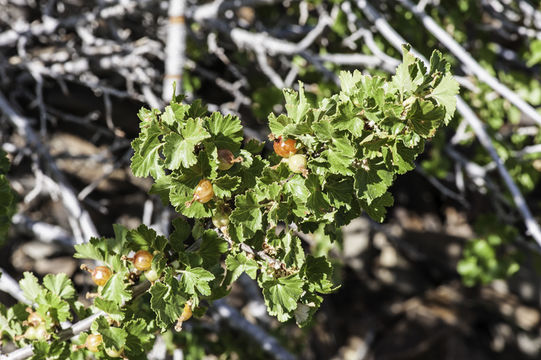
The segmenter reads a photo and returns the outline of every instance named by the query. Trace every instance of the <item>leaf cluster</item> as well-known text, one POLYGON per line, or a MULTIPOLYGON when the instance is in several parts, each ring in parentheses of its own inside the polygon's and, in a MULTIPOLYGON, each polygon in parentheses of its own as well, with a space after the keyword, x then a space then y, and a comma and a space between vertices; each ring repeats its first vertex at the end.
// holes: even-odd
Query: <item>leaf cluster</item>
MULTIPOLYGON (((298 173, 289 168, 287 161, 274 154, 263 153, 264 144, 254 140, 244 140, 242 122, 235 116, 209 112, 198 100, 189 105, 176 98, 163 111, 143 109, 139 112, 141 134, 131 143, 134 150, 131 167, 137 177, 153 176, 154 183, 150 191, 175 208, 179 216, 172 221, 173 230, 168 238, 143 225, 131 230, 119 225, 114 225, 114 237, 97 239, 75 246, 75 258, 89 259, 111 270, 112 276, 93 295, 92 312, 102 311, 107 315, 98 317, 92 324, 91 331, 102 335, 103 342, 95 356, 107 359, 106 349, 117 349, 130 359, 144 359, 156 331, 168 331, 176 321, 178 329, 186 319, 184 309, 189 308, 196 317, 202 315, 209 303, 228 294, 233 283, 244 273, 256 281, 262 290, 268 312, 282 321, 293 319, 301 326, 307 325, 322 302, 322 296, 338 289, 332 282, 333 266, 323 250, 340 238, 340 228, 364 212, 377 221, 383 221, 386 210, 394 201, 389 189, 397 175, 413 169, 415 159, 438 128, 453 117, 458 87, 440 53, 434 52, 428 69, 404 48, 403 61, 391 81, 354 72, 340 74, 341 92, 313 103, 309 100, 301 83, 298 90, 284 89, 286 114, 269 115, 270 139, 294 139, 297 153, 306 158, 306 171, 298 173), (141 272, 133 267, 133 254, 142 249, 152 254, 151 269, 141 272), (319 256, 312 256, 299 237, 303 233, 317 233, 319 256), (199 201, 196 195, 198 184, 204 179, 211 182, 213 195, 211 201, 199 201), (229 150, 237 160, 232 166, 220 167, 219 150, 229 150), (133 289, 145 277, 151 280, 148 291, 141 297, 133 289), (219 229, 213 225, 212 217, 220 218, 219 229)), ((60 322, 85 317, 90 312, 75 300, 75 290, 64 275, 46 276, 41 286, 30 273, 20 282, 25 295, 51 328, 52 342, 39 342, 34 346, 36 356, 43 358, 61 358, 68 350, 68 346, 56 340, 60 322)), ((0 312, 1 333, 15 339, 26 330, 18 324, 25 316, 17 306, 0 312)), ((68 357, 81 360, 89 350, 82 347, 88 334, 82 334, 76 342, 80 344, 68 357)))

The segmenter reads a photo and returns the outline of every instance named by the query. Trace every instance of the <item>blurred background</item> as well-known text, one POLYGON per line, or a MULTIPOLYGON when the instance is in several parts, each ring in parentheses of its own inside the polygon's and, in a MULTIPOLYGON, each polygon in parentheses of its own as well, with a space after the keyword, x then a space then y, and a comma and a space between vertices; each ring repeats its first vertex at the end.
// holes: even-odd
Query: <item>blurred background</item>
POLYGON ((19 280, 25 270, 40 275, 63 272, 73 278, 81 295, 92 286, 73 255, 73 245, 95 236, 112 236, 114 222, 133 228, 144 223, 167 235, 174 212, 148 193, 152 180, 135 178, 130 172, 131 142, 140 129, 137 113, 142 106, 162 108, 171 98, 173 81, 187 103, 200 98, 211 110, 240 116, 248 138, 267 139, 267 114, 283 112, 281 89, 304 83, 311 98, 317 100, 336 92, 338 71, 358 69, 367 74, 390 77, 401 58, 400 44, 408 42, 417 54, 427 57, 436 48, 444 53, 460 83, 462 101, 450 126, 439 132, 418 161, 417 169, 398 178, 392 190, 396 202, 382 225, 361 217, 343 229, 343 242, 329 245, 316 234, 303 238, 315 254, 330 253, 335 263, 335 282, 342 285, 336 293, 327 296, 311 327, 301 329, 268 316, 258 287, 248 278, 243 278, 223 304, 239 312, 227 317, 214 306, 202 319, 188 322, 181 333, 169 332, 160 337, 148 359, 267 359, 271 358, 338 359, 538 359, 541 355, 540 209, 541 115, 536 109, 541 103, 541 6, 537 0, 385 0, 225 0, 205 1, 183 0, 0 0, 0 143, 12 162, 8 178, 19 199, 10 233, 0 249, 1 285, 0 302, 8 306, 16 303, 17 289, 8 279, 19 280), (281 352, 267 352, 242 325, 247 320, 280 345, 281 352))

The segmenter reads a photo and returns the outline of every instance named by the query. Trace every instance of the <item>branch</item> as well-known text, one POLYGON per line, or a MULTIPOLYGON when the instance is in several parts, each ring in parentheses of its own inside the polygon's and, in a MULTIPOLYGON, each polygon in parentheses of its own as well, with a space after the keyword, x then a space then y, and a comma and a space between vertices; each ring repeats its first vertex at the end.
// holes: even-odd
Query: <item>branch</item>
POLYGON ((20 302, 26 304, 32 304, 24 296, 22 291, 19 286, 18 282, 9 275, 4 269, 0 268, 0 290, 9 294, 15 299, 20 302))
POLYGON ((245 48, 254 49, 263 48, 268 54, 279 54, 292 55, 300 53, 308 48, 312 44, 328 25, 331 25, 331 17, 325 13, 320 16, 318 23, 298 44, 275 38, 265 33, 254 33, 243 29, 237 28, 229 29, 224 23, 220 23, 216 21, 211 22, 211 25, 217 26, 221 31, 226 33, 230 32, 230 36, 231 38, 239 48, 245 48))
POLYGON ((198 6, 195 10, 190 11, 190 17, 197 22, 201 22, 208 19, 217 18, 221 14, 228 10, 245 6, 271 5, 279 2, 282 0, 232 0, 226 1, 220 0, 216 0, 211 3, 198 6))
POLYGON ((13 226, 18 230, 24 233, 28 233, 40 241, 46 243, 57 242, 72 249, 74 244, 76 243, 72 236, 60 226, 53 225, 43 222, 35 221, 20 213, 13 215, 12 222, 13 226))
POLYGON ((503 160, 498 155, 489 136, 485 130, 484 125, 477 116, 461 97, 457 97, 457 109, 474 130, 479 141, 488 152, 491 157, 496 164, 498 170, 513 198, 514 202, 522 216, 529 232, 536 242, 541 246, 541 229, 528 208, 527 204, 518 187, 505 167, 503 160))
POLYGON ((185 16, 186 0, 170 0, 168 15, 169 15, 169 23, 167 27, 167 40, 165 52, 166 53, 165 66, 165 72, 162 93, 162 99, 167 102, 173 97, 173 83, 176 82, 176 88, 182 92, 182 75, 186 57, 186 31, 185 16))
POLYGON ((296 359, 293 355, 280 345, 276 339, 270 335, 260 327, 249 322, 235 309, 227 304, 223 299, 214 301, 212 308, 216 314, 217 320, 222 319, 226 320, 230 327, 245 334, 254 340, 263 350, 272 355, 273 358, 279 360, 292 360, 296 359))
POLYGON ((486 83, 497 92, 512 103, 525 114, 541 126, 541 115, 529 104, 490 74, 457 42, 430 17, 425 12, 420 10, 408 0, 397 0, 409 10, 415 14, 421 21, 427 30, 433 35, 476 75, 480 80, 486 83))

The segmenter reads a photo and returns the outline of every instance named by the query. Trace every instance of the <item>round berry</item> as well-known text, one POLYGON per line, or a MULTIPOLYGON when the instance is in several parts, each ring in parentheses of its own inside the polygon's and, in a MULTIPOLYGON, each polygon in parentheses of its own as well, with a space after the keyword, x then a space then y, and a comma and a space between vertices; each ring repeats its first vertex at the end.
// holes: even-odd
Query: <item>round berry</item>
POLYGON ((146 279, 152 283, 153 283, 159 278, 158 274, 155 270, 151 269, 144 272, 146 279))
POLYGON ((186 321, 192 317, 192 311, 191 307, 189 303, 186 303, 182 313, 180 317, 179 316, 179 321, 186 321))
POLYGON ((135 253, 135 254, 133 258, 133 263, 135 268, 140 271, 145 271, 150 269, 151 267, 153 256, 151 253, 145 250, 140 250, 135 253))
POLYGON ((36 335, 36 328, 32 326, 27 328, 23 336, 24 336, 25 339, 30 340, 34 340, 37 338, 36 335))
POLYGON ((290 139, 284 140, 280 137, 274 141, 273 146, 274 150, 276 154, 284 158, 288 158, 292 155, 294 155, 297 151, 296 145, 296 141, 294 139, 290 139))
POLYGON ((44 341, 49 339, 50 336, 44 324, 40 324, 37 328, 36 326, 36 333, 35 331, 36 340, 40 341, 44 341))
POLYGON ((101 344, 103 339, 101 335, 99 334, 90 334, 86 339, 85 344, 85 346, 89 351, 94 352, 99 352, 98 348, 101 344))
POLYGON ((118 350, 115 348, 105 348, 105 352, 109 357, 116 358, 121 357, 123 352, 123 349, 118 350))
POLYGON ((202 203, 206 203, 210 201, 214 196, 214 192, 213 189, 212 184, 209 180, 205 179, 202 179, 198 184, 195 190, 194 195, 194 200, 199 202, 202 203))
POLYGON ((192 313, 191 306, 189 302, 187 302, 184 307, 183 311, 179 318, 178 317, 177 322, 175 326, 175 330, 177 331, 181 331, 183 322, 186 321, 192 317, 192 313))
POLYGON ((212 217, 212 221, 213 225, 217 228, 220 228, 227 227, 229 223, 230 211, 227 209, 217 209, 215 213, 212 217))
POLYGON ((108 267, 104 266, 97 266, 92 272, 92 279, 95 284, 99 286, 104 286, 110 278, 112 276, 112 272, 108 267))
POLYGON ((221 170, 228 170, 235 164, 233 163, 241 162, 243 161, 242 157, 239 157, 235 158, 233 154, 230 150, 226 149, 221 149, 219 150, 218 151, 218 168, 221 170))
POLYGON ((288 164, 291 171, 295 173, 299 173, 305 175, 303 176, 307 176, 307 167, 306 169, 307 161, 306 156, 302 154, 295 154, 288 159, 288 164))

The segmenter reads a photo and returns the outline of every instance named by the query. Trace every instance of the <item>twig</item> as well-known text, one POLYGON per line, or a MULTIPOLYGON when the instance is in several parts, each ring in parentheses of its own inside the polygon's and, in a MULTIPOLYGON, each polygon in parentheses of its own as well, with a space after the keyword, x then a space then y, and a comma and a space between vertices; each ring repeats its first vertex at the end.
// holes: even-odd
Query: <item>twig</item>
POLYGON ((317 57, 322 61, 328 61, 338 65, 344 65, 357 66, 361 65, 370 68, 374 68, 380 66, 385 70, 389 72, 393 72, 398 64, 398 62, 386 62, 382 59, 376 56, 371 55, 357 54, 324 54, 317 57))
POLYGON ((431 184, 443 194, 443 195, 448 197, 457 201, 466 208, 470 207, 467 201, 464 197, 448 188, 443 184, 435 177, 429 174, 420 166, 416 166, 415 171, 425 177, 429 182, 431 184))
POLYGON ((0 290, 9 294, 15 299, 20 302, 27 304, 31 304, 31 302, 24 296, 22 291, 19 286, 18 282, 14 279, 2 268, 0 268, 0 290))
POLYGON ((541 144, 534 144, 536 145, 527 146, 522 149, 522 150, 514 152, 514 155, 518 157, 523 157, 523 156, 532 154, 541 153, 541 144))
POLYGON ((215 312, 216 321, 222 319, 226 321, 230 327, 245 334, 259 344, 259 346, 275 359, 280 360, 292 360, 296 358, 293 355, 280 345, 276 339, 270 335, 260 327, 251 323, 244 318, 237 310, 226 304, 225 300, 221 299, 213 302, 212 308, 215 312))
POLYGON ((296 43, 289 42, 284 40, 275 38, 265 33, 254 33, 238 28, 230 29, 226 24, 215 21, 210 22, 211 25, 215 25, 217 27, 223 32, 230 33, 231 38, 239 48, 246 48, 250 49, 263 48, 268 54, 281 54, 292 55, 300 53, 308 48, 331 22, 331 18, 326 14, 322 14, 316 27, 305 36, 300 42, 296 43))
POLYGON ((75 242, 74 238, 65 230, 61 227, 43 222, 34 221, 23 214, 15 214, 12 219, 12 223, 15 228, 24 233, 29 233, 38 240, 45 243, 58 242, 72 249, 75 242))

